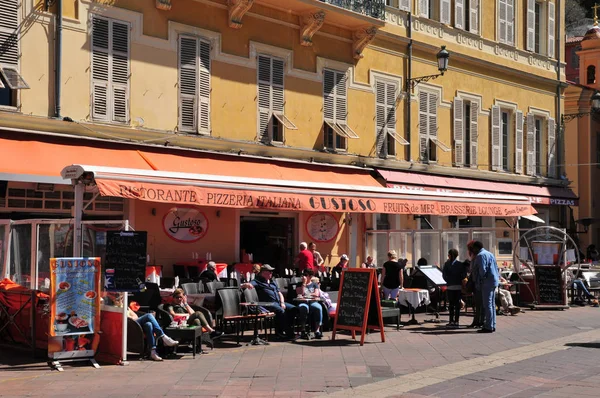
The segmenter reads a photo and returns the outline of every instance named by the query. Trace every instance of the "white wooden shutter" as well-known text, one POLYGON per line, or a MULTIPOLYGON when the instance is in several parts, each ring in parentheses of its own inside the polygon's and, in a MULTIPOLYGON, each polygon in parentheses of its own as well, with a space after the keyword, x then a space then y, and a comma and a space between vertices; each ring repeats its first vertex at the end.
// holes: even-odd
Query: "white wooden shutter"
POLYGON ((492 117, 491 140, 492 166, 492 170, 496 171, 501 169, 501 148, 500 144, 501 126, 501 110, 500 106, 494 105, 492 108, 492 117))
POLYGON ((419 91, 419 153, 421 161, 424 161, 428 160, 428 143, 429 137, 428 133, 429 129, 428 106, 429 96, 427 92, 423 91, 419 91))
POLYGON ((399 0, 399 9, 405 11, 410 11, 411 7, 411 0, 399 0))
POLYGON ((470 5, 469 20, 469 28, 470 32, 475 33, 479 33, 479 0, 470 0, 469 7, 470 5))
POLYGON ((463 145, 464 135, 464 104, 462 99, 456 96, 453 103, 453 111, 454 121, 453 125, 454 129, 454 140, 455 160, 454 162, 456 166, 462 167, 464 163, 464 149, 463 145))
POLYGON ((548 7, 548 55, 551 59, 555 57, 555 5, 552 1, 547 3, 548 7))
POLYGON ((271 58, 260 55, 258 57, 258 108, 258 130, 257 139, 262 142, 266 143, 270 141, 269 131, 269 127, 271 115, 271 83, 272 77, 271 58))
POLYGON ((109 121, 109 83, 110 79, 109 56, 110 49, 109 42, 109 32, 110 28, 109 20, 94 16, 92 19, 92 49, 91 66, 92 86, 91 111, 93 120, 104 121, 109 121))
POLYGON ((507 40, 506 36, 507 22, 507 7, 506 0, 498 0, 498 41, 505 44, 507 40))
POLYGON ((323 82, 324 100, 323 111, 324 115, 324 119, 329 121, 333 121, 335 117, 335 72, 328 70, 324 70, 323 82))
MULTIPOLYGON (((387 154, 392 154, 391 150, 390 145, 394 145, 394 149, 398 139, 396 135, 396 109, 397 87, 394 83, 386 83, 386 127, 387 133, 385 137, 387 154), (390 141, 388 135, 393 136, 395 141, 390 141)), ((396 154, 395 150, 393 153, 396 154)))
POLYGON ((112 29, 111 68, 112 104, 112 121, 125 122, 129 122, 129 26, 128 24, 115 21, 111 21, 112 29))
POLYGON ((514 24, 515 16, 515 0, 506 0, 506 43, 510 45, 515 45, 514 33, 515 29, 515 22, 514 24))
POLYGON ((527 143, 526 141, 527 149, 526 147, 527 155, 526 161, 527 163, 527 175, 535 175, 536 166, 535 163, 535 122, 534 115, 528 112, 526 125, 527 129, 527 143))
POLYGON ((181 36, 179 42, 179 127, 181 132, 197 132, 197 117, 198 69, 197 38, 181 36))
POLYGON ((516 111, 515 124, 516 122, 515 129, 515 172, 518 174, 523 174, 523 121, 523 111, 516 111))
MULTIPOLYGON (((449 0, 439 0, 440 14, 439 21, 444 24, 450 24, 451 22, 451 1, 449 0)), ((457 1, 461 1, 463 0, 459 0, 457 1)))
POLYGON ((429 0, 418 0, 419 2, 419 15, 420 17, 429 18, 429 0))
POLYGON ((198 97, 199 101, 198 120, 198 131, 205 133, 210 133, 210 103, 211 81, 210 43, 203 40, 199 40, 199 76, 198 97))
POLYGON ((547 169, 548 177, 556 177, 557 168, 556 165, 556 126, 555 119, 549 117, 547 128, 547 152, 548 156, 547 165, 547 169))
POLYGON ((471 102, 470 127, 471 150, 470 153, 470 163, 472 168, 477 168, 477 163, 478 141, 478 128, 479 104, 475 102, 471 102))
POLYGON ((385 94, 386 85, 384 82, 378 81, 376 83, 376 152, 379 157, 387 157, 386 144, 385 146, 387 132, 386 129, 386 92, 385 94))
POLYGON ((335 110, 335 118, 336 122, 346 123, 347 117, 347 82, 346 73, 336 72, 335 75, 335 89, 336 93, 335 110))
POLYGON ((535 0, 527 0, 527 13, 526 26, 527 30, 526 41, 526 49, 529 51, 534 51, 535 47, 535 0))
MULTIPOLYGON (((465 24, 464 17, 465 16, 464 3, 465 0, 455 0, 455 27, 460 29, 464 29, 465 24)), ((449 2, 448 0, 448 5, 450 5, 449 2)))
POLYGON ((429 111, 429 126, 428 133, 430 137, 437 138, 437 131, 438 127, 437 120, 437 102, 438 98, 436 93, 429 93, 428 107, 429 111))
POLYGON ((18 11, 18 0, 2 0, 0 3, 0 61, 2 64, 11 65, 17 68, 19 63, 19 43, 18 28, 19 24, 18 11))

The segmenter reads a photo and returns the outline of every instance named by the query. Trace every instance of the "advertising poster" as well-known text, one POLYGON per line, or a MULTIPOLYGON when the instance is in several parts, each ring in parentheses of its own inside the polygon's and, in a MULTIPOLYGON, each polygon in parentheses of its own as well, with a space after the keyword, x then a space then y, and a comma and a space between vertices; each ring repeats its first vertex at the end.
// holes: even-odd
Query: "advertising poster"
POLYGON ((100 271, 101 265, 100 258, 50 258, 51 271, 50 290, 51 316, 48 353, 50 358, 57 359, 93 357, 99 341, 100 319, 100 271))

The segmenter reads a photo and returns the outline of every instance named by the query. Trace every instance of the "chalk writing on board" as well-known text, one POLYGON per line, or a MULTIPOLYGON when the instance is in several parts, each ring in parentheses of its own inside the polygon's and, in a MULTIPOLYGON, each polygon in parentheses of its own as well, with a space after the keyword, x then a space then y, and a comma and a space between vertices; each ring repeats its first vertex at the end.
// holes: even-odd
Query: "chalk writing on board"
POLYGON ((145 231, 126 232, 110 231, 107 234, 106 255, 105 259, 106 269, 114 269, 110 290, 119 291, 139 291, 143 286, 143 282, 145 278, 147 235, 145 231))
POLYGON ((560 267, 552 266, 548 267, 536 266, 535 269, 536 285, 540 304, 564 304, 564 293, 562 279, 562 271, 560 267))
POLYGON ((361 327, 363 324, 367 300, 367 295, 370 279, 370 273, 345 272, 344 275, 343 285, 340 287, 341 291, 341 296, 339 301, 338 314, 338 325, 361 327))

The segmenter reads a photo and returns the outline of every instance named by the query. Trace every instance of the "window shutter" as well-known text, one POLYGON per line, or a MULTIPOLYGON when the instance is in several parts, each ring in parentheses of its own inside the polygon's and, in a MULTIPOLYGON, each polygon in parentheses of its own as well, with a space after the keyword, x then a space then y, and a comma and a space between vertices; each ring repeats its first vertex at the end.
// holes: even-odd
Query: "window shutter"
POLYGON ((428 93, 423 91, 419 91, 419 149, 420 159, 425 162, 428 158, 427 154, 428 144, 428 129, 429 131, 428 124, 429 120, 428 115, 428 102, 429 98, 428 93))
POLYGON ((277 59, 272 59, 272 108, 273 112, 280 114, 284 114, 284 64, 283 60, 277 59))
POLYGON ((210 103, 211 81, 211 74, 210 47, 210 43, 202 40, 199 40, 199 83, 198 94, 199 102, 199 111, 198 130, 210 134, 210 103))
POLYGON ((479 114, 478 103, 474 102, 471 102, 470 128, 471 148, 471 154, 470 163, 472 168, 477 168, 477 160, 478 138, 478 118, 479 114))
MULTIPOLYGON (((464 7, 464 1, 466 0, 455 0, 455 27, 460 29, 464 29, 465 24, 464 21, 465 12, 464 7)), ((450 5, 450 1, 448 1, 448 9, 450 5)), ((450 17, 449 15, 448 18, 448 22, 449 24, 450 17)))
MULTIPOLYGON (((440 12, 440 22, 444 24, 450 24, 451 22, 451 1, 449 0, 439 0, 440 12)), ((464 1, 462 0, 455 0, 458 1, 464 1)))
POLYGON ((335 81, 336 91, 335 114, 335 118, 336 122, 346 122, 347 118, 347 100, 346 73, 336 72, 335 81))
POLYGON ((548 158, 547 169, 548 177, 556 177, 557 168, 556 165, 556 124, 554 118, 548 118, 547 135, 547 148, 548 158))
POLYGON ((514 0, 506 0, 506 43, 510 45, 515 45, 514 37, 514 33, 515 25, 514 26, 515 13, 514 0))
POLYGON ((420 17, 429 18, 429 0, 419 0, 419 15, 420 17))
POLYGON ((3 64, 10 65, 18 68, 19 60, 19 38, 17 33, 19 24, 18 13, 18 0, 4 0, 0 2, 0 59, 3 64))
POLYGON ((475 34, 479 33, 479 0, 470 0, 470 9, 469 18, 470 18, 469 22, 470 32, 475 33, 475 34))
POLYGON ((464 150, 463 146, 464 126, 464 119, 463 114, 464 110, 463 101, 461 98, 456 97, 453 102, 454 130, 455 166, 463 167, 464 161, 464 150))
POLYGON ((548 2, 548 56, 554 59, 555 55, 555 4, 551 2, 548 2))
POLYGON ((433 137, 437 137, 437 98, 438 100, 437 94, 429 93, 428 107, 429 109, 429 127, 428 132, 429 136, 433 137))
POLYGON ((185 37, 181 36, 179 42, 179 122, 181 131, 190 132, 197 132, 197 106, 198 72, 197 39, 190 37, 185 37))
POLYGON ((501 43, 506 43, 507 39, 506 35, 507 23, 507 7, 506 0, 498 0, 498 38, 501 43))
POLYGON ((492 157, 492 170, 496 171, 500 169, 501 157, 500 137, 501 133, 501 110, 499 106, 495 105, 492 108, 492 127, 491 131, 492 157))
MULTIPOLYGON (((396 137, 396 99, 397 95, 396 90, 397 90, 396 85, 391 83, 386 83, 386 130, 387 134, 384 137, 385 142, 387 143, 386 148, 387 154, 390 154, 390 149, 389 138, 387 135, 392 135, 390 136, 396 137)), ((395 143, 390 144, 395 146, 395 143)))
POLYGON ((387 132, 386 129, 386 92, 385 94, 386 84, 377 80, 376 85, 376 152, 379 157, 386 157, 387 153, 385 144, 387 132))
POLYGON ((399 0, 399 9, 403 10, 404 11, 410 11, 411 7, 411 0, 399 0))
POLYGON ((324 96, 324 107, 323 105, 324 119, 327 120, 334 120, 335 114, 335 91, 334 93, 335 85, 335 72, 328 70, 324 70, 323 84, 324 96))
POLYGON ((129 122, 129 25, 111 20, 112 28, 112 48, 111 54, 112 58, 111 69, 111 80, 113 100, 112 108, 113 110, 113 121, 124 122, 129 122))
POLYGON ((109 121, 109 111, 108 107, 109 97, 109 20, 93 17, 92 20, 92 59, 91 63, 92 87, 92 118, 101 121, 109 121))
POLYGON ((535 0, 527 0, 527 19, 526 24, 527 32, 526 49, 529 51, 534 51, 535 33, 535 0))
POLYGON ((515 134, 515 172, 518 174, 523 174, 523 120, 523 111, 517 111, 515 121, 516 119, 515 134))
POLYGON ((260 55, 258 57, 258 101, 259 122, 257 139, 262 142, 266 143, 270 141, 269 132, 270 113, 271 109, 271 81, 272 77, 271 58, 260 55))
POLYGON ((535 150, 534 146, 535 142, 535 120, 533 114, 529 113, 527 116, 527 120, 526 124, 527 130, 527 140, 526 144, 527 156, 526 163, 527 161, 527 175, 533 176, 535 173, 535 150))

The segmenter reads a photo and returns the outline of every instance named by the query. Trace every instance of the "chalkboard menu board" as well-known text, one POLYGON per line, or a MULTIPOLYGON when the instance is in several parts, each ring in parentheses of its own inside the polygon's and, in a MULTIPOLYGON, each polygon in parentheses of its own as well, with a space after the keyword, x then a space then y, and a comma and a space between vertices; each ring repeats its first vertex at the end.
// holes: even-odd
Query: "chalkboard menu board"
POLYGON ((109 231, 107 234, 105 264, 105 288, 109 291, 129 292, 140 291, 144 286, 147 250, 147 233, 143 231, 109 231))
POLYGON ((558 266, 535 266, 535 273, 536 289, 538 297, 538 304, 547 304, 564 305, 564 291, 562 277, 562 269, 558 266))
POLYGON ((337 329, 352 330, 352 337, 355 338, 355 331, 361 331, 361 340, 360 345, 364 344, 364 340, 367 328, 380 330, 382 341, 385 341, 378 285, 376 279, 376 273, 374 269, 347 269, 342 274, 337 308, 332 339, 335 340, 335 334, 337 329))

